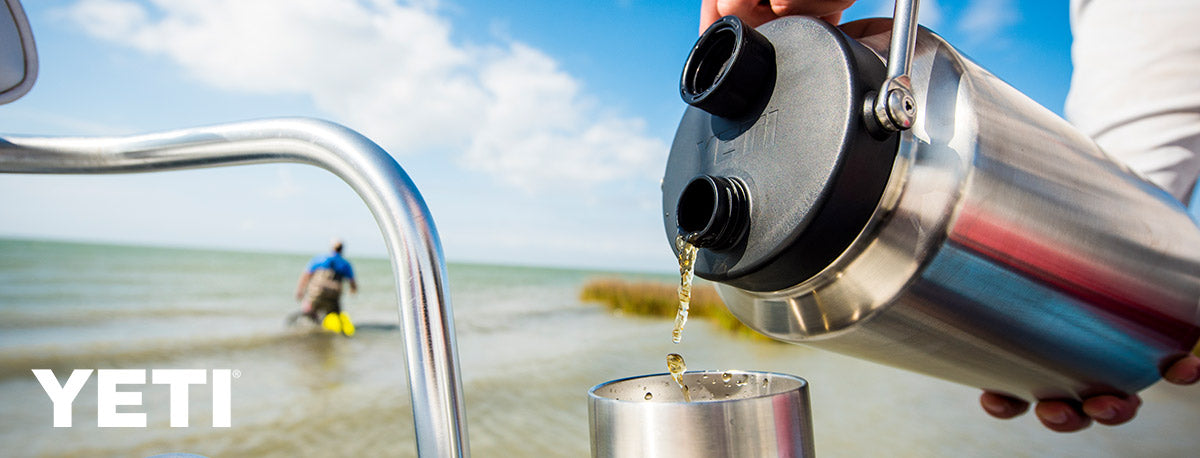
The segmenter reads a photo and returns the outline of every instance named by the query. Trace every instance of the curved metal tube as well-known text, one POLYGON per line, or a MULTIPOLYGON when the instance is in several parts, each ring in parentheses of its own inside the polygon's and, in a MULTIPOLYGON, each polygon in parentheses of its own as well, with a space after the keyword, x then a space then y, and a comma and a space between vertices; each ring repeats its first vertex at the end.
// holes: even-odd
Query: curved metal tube
POLYGON ((349 184, 368 205, 384 235, 398 289, 399 311, 404 331, 417 446, 419 456, 469 456, 467 434, 453 323, 441 245, 431 216, 418 190, 397 162, 383 149, 359 133, 334 123, 312 119, 284 118, 195 128, 126 137, 92 138, 0 136, 0 172, 50 174, 101 174, 160 171, 243 164, 289 162, 310 164, 329 170, 349 184))

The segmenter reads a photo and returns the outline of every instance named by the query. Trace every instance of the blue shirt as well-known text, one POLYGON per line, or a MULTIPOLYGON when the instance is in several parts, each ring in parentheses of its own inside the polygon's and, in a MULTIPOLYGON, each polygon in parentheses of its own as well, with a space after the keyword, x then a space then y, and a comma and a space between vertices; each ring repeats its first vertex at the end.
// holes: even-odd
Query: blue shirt
POLYGON ((346 260, 338 253, 334 252, 329 254, 316 256, 310 262, 305 271, 310 274, 319 269, 328 269, 333 271, 340 278, 347 280, 354 280, 354 274, 350 263, 346 260))

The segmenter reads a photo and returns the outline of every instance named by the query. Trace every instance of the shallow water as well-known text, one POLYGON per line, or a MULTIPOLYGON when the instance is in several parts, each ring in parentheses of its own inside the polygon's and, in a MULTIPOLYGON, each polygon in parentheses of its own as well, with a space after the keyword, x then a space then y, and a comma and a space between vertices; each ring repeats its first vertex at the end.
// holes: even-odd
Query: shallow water
MULTIPOLYGON (((382 260, 350 258, 360 277, 360 294, 345 301, 360 333, 349 339, 283 324, 283 317, 297 306, 290 296, 307 256, 259 254, 0 240, 0 439, 2 456, 144 456, 180 450, 210 456, 415 456, 412 422, 390 265, 382 260), (169 428, 166 385, 122 386, 122 391, 143 391, 143 407, 122 407, 122 412, 147 411, 148 428, 97 428, 96 376, 84 386, 73 408, 73 428, 52 428, 51 402, 29 370, 52 368, 62 381, 72 369, 236 369, 241 376, 232 381, 232 428, 213 428, 210 385, 191 386, 189 428, 169 428)), ((1193 456, 1200 447, 1200 389, 1157 385, 1143 393, 1145 404, 1137 420, 1119 427, 1095 426, 1079 434, 1057 434, 1042 429, 1030 415, 1010 422, 991 419, 978 408, 976 390, 808 348, 744 340, 713 329, 703 320, 691 321, 684 344, 670 343, 671 320, 619 316, 577 300, 579 288, 594 272, 453 264, 449 268, 472 451, 475 456, 586 456, 589 450, 586 393, 596 383, 632 375, 663 372, 662 354, 686 353, 690 369, 747 369, 790 373, 809 379, 819 456, 1193 456)))

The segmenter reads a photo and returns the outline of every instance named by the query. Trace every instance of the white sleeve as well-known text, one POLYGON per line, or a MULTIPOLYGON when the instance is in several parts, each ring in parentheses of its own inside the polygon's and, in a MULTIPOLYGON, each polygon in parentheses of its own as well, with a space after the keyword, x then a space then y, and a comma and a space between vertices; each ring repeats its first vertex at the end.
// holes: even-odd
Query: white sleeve
POLYGON ((1112 156, 1123 161, 1182 201, 1190 196, 1200 174, 1200 0, 1071 0, 1071 10, 1073 75, 1065 109, 1068 119, 1112 156))

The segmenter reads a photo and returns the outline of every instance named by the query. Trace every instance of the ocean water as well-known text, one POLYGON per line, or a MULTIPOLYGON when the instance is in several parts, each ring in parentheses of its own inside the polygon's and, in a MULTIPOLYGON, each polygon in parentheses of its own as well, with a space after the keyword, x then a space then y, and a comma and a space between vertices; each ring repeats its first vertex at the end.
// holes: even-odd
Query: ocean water
MULTIPOLYGON (((169 452, 189 452, 213 457, 306 456, 415 456, 413 424, 390 265, 386 260, 357 258, 348 253, 359 277, 360 293, 343 301, 360 330, 352 339, 323 333, 308 326, 285 326, 284 317, 298 307, 291 295, 307 256, 227 252, 11 240, 0 240, 0 456, 145 456, 169 452), (170 428, 168 388, 164 385, 121 385, 121 391, 141 391, 142 405, 121 407, 119 412, 146 412, 147 428, 98 428, 96 380, 93 374, 73 404, 71 428, 52 427, 52 404, 30 370, 51 368, 62 382, 73 369, 233 369, 239 376, 232 380, 231 428, 212 428, 211 385, 192 385, 189 391, 189 427, 170 428)), ((469 439, 474 456, 588 456, 587 391, 591 386, 611 379, 664 371, 667 352, 684 354, 690 369, 785 371, 810 380, 817 452, 822 456, 1193 456, 1200 448, 1200 388, 1157 385, 1142 393, 1145 403, 1137 419, 1119 427, 1094 426, 1079 434, 1046 432, 1030 415, 1009 422, 992 419, 979 410, 975 389, 803 347, 747 340, 714 329, 702 320, 690 320, 680 345, 670 343, 671 320, 618 316, 599 306, 579 302, 579 289, 589 278, 618 274, 519 267, 452 264, 448 267, 467 410, 469 439)), ((648 276, 671 283, 671 276, 648 276)))

